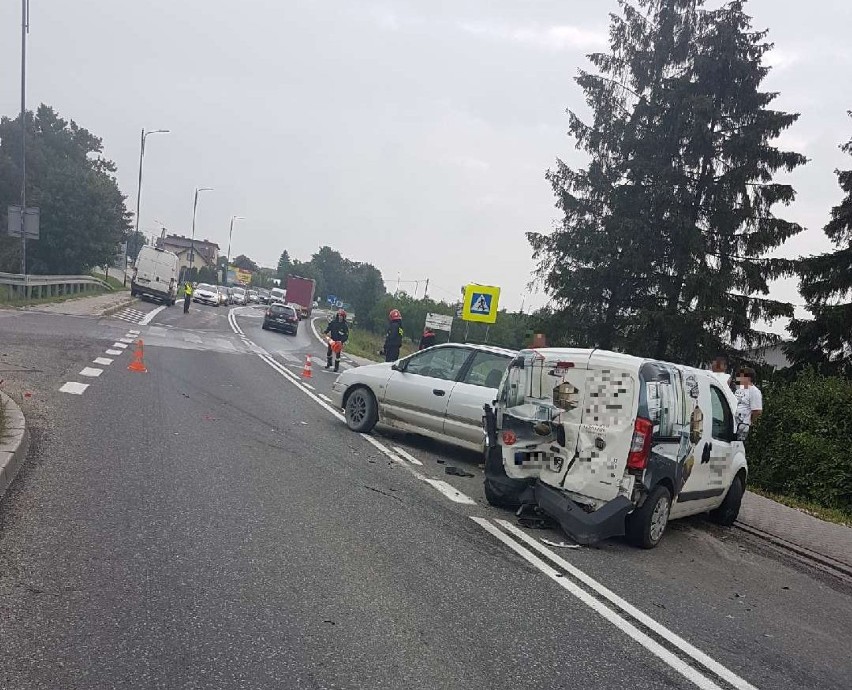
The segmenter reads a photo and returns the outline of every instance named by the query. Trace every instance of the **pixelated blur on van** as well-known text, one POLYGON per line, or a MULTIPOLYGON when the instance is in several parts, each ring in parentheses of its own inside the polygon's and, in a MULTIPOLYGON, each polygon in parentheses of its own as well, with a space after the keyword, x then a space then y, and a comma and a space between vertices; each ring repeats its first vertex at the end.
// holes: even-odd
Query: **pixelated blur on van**
POLYGON ((747 478, 747 466, 743 439, 747 430, 735 426, 736 401, 732 392, 708 371, 601 350, 546 348, 521 351, 506 370, 494 406, 486 406, 484 421, 487 451, 485 493, 492 505, 541 513, 558 523, 564 532, 581 545, 612 537, 625 536, 638 547, 652 548, 658 544, 669 520, 707 512, 716 523, 730 526, 737 518, 747 478))

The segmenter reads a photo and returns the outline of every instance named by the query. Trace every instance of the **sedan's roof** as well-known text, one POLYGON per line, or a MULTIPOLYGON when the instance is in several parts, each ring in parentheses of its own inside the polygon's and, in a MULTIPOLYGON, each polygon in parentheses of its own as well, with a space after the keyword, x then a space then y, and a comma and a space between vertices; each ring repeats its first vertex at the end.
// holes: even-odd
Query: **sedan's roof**
POLYGON ((497 347, 484 344, 466 343, 454 343, 450 342, 436 345, 429 349, 453 347, 459 347, 501 355, 509 357, 514 357, 517 353, 516 351, 504 348, 497 347))

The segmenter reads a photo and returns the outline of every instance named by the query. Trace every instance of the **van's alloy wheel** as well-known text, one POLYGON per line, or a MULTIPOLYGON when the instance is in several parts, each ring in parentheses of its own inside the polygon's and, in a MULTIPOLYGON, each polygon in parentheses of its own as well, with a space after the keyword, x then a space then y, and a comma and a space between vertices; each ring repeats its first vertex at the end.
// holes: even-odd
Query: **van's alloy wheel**
POLYGON ((660 542, 667 526, 671 504, 671 494, 665 486, 659 485, 650 492, 642 506, 633 511, 627 518, 626 525, 626 533, 630 542, 636 546, 647 549, 653 548, 660 542))

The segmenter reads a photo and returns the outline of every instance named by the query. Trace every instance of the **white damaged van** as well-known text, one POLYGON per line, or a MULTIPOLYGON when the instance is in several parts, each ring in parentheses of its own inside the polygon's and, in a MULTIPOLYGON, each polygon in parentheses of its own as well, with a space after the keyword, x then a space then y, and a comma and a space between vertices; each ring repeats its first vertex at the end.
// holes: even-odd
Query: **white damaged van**
POLYGON ((139 250, 131 282, 131 297, 146 296, 160 301, 167 306, 173 306, 176 300, 179 265, 179 258, 172 252, 146 245, 139 250))
POLYGON ((736 399, 712 372, 601 350, 546 348, 521 351, 505 372, 495 405, 485 407, 486 453, 486 497, 492 505, 514 508, 531 505, 559 523, 563 530, 578 543, 586 544, 610 537, 626 535, 636 545, 650 549, 658 544, 669 520, 708 511, 717 523, 730 526, 737 517, 747 478, 747 465, 743 441, 747 428, 735 429, 736 399))

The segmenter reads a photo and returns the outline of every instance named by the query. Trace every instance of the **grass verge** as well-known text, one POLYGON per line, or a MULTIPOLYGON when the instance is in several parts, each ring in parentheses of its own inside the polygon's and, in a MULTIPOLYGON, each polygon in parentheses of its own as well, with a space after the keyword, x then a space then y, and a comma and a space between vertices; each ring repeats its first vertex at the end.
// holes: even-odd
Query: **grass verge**
MULTIPOLYGON (((382 349, 384 341, 383 336, 353 326, 350 330, 350 335, 345 348, 345 352, 355 356, 371 360, 377 362, 384 361, 384 358, 377 353, 382 349)), ((409 342, 405 342, 401 350, 400 357, 404 357, 414 352, 416 348, 409 342)))
POLYGON ((126 291, 130 289, 129 286, 124 286, 121 280, 119 280, 111 276, 106 276, 103 274, 93 272, 91 275, 108 283, 112 287, 114 291, 126 291))
POLYGON ((777 494, 763 490, 758 487, 750 485, 747 489, 754 493, 787 506, 798 510, 812 516, 825 521, 849 527, 852 527, 852 512, 834 508, 827 508, 811 502, 777 494))

